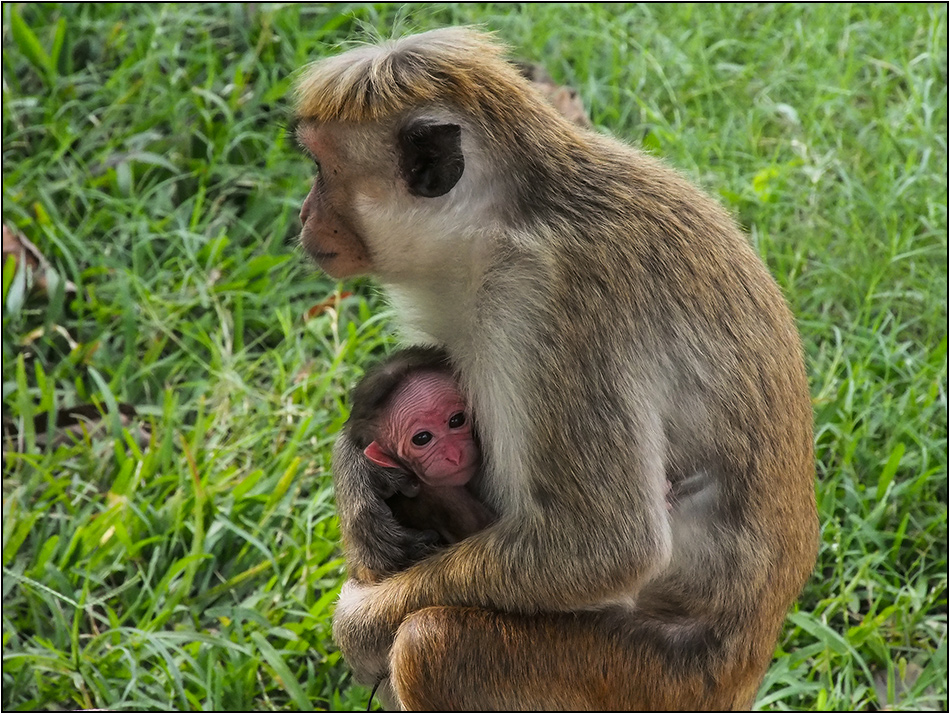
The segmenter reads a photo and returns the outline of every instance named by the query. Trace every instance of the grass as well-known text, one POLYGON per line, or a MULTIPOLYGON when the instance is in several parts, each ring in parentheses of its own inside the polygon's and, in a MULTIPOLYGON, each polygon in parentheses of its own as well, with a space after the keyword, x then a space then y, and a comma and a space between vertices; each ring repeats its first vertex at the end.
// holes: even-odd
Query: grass
POLYGON ((345 416, 343 396, 366 365, 393 345, 390 316, 370 282, 335 283, 315 272, 296 246, 297 216, 311 168, 294 153, 285 131, 293 70, 370 26, 386 34, 459 23, 481 23, 581 93, 596 126, 665 157, 729 206, 784 289, 802 329, 814 402, 822 544, 818 565, 788 621, 756 706, 765 709, 947 709, 947 11, 944 5, 385 5, 53 5, 3 4, 3 222, 35 243, 53 265, 46 291, 7 261, 3 274, 3 414, 19 436, 3 446, 3 709, 260 709, 365 707, 369 692, 353 684, 330 638, 330 617, 343 572, 328 472, 330 445, 345 416), (103 429, 60 444, 32 421, 81 403, 135 405, 140 419, 127 427, 108 416, 103 429))

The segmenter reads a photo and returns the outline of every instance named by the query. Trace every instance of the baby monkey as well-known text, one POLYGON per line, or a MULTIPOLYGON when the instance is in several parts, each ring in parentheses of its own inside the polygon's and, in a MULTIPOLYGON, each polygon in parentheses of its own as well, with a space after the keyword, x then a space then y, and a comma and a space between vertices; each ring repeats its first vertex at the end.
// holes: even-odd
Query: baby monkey
MULTIPOLYGON (((479 471, 481 455, 469 408, 462 395, 444 350, 427 347, 411 347, 397 352, 370 370, 353 391, 350 417, 345 428, 356 445, 369 461, 383 470, 374 472, 381 483, 372 485, 384 491, 385 501, 397 523, 404 528, 422 532, 422 539, 431 547, 453 544, 480 530, 494 520, 494 516, 466 486, 479 471)), ((359 498, 347 499, 355 484, 340 483, 336 483, 338 508, 342 519, 370 506, 359 498)), ((393 529, 366 517, 366 526, 374 531, 362 533, 362 540, 377 541, 390 538, 393 529)), ((387 563, 386 571, 398 570, 425 554, 427 549, 418 547, 412 552, 404 552, 400 562, 387 563)))

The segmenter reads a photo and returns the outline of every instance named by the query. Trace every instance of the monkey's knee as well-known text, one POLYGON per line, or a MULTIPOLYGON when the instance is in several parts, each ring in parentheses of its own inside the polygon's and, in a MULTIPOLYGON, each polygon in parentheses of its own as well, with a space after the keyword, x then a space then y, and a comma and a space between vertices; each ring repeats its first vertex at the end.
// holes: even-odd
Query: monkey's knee
POLYGON ((396 635, 390 660, 390 681, 403 707, 412 710, 445 710, 458 709, 466 697, 463 684, 465 663, 471 655, 466 656, 462 622, 471 609, 451 607, 431 607, 413 613, 403 621, 396 635))

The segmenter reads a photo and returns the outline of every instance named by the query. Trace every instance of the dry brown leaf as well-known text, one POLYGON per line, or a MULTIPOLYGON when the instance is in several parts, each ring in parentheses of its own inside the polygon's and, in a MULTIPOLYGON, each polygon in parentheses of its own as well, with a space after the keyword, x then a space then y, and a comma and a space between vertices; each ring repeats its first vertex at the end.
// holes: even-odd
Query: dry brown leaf
POLYGON ((333 294, 310 308, 305 314, 304 320, 309 320, 322 314, 331 308, 338 309, 340 302, 344 299, 352 296, 352 292, 344 291, 338 294, 333 294))
MULTIPOLYGON (((25 268, 29 269, 33 275, 32 285, 34 290, 40 291, 45 294, 49 294, 49 281, 46 274, 53 271, 49 262, 34 244, 21 234, 13 231, 5 223, 2 228, 2 251, 3 261, 5 265, 9 256, 13 256, 18 270, 25 268)), ((70 281, 65 280, 65 293, 74 295, 78 292, 75 284, 70 281)))

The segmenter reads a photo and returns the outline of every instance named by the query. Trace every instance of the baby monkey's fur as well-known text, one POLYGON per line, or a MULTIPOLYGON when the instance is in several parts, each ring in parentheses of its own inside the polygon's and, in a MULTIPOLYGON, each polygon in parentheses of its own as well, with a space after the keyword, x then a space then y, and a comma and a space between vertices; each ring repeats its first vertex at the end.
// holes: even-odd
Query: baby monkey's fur
MULTIPOLYGON (((486 526, 493 518, 484 506, 462 486, 447 492, 421 482, 422 474, 413 473, 407 468, 396 469, 373 465, 367 461, 362 469, 335 470, 334 485, 350 577, 365 582, 375 582, 403 569, 435 551, 436 547, 455 543, 486 526)), ((421 373, 440 372, 454 379, 447 353, 438 348, 414 346, 396 352, 372 367, 352 391, 350 416, 345 426, 345 438, 361 450, 380 437, 387 408, 400 388, 421 373)))

